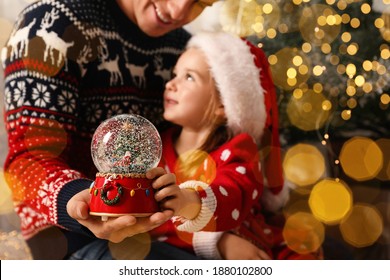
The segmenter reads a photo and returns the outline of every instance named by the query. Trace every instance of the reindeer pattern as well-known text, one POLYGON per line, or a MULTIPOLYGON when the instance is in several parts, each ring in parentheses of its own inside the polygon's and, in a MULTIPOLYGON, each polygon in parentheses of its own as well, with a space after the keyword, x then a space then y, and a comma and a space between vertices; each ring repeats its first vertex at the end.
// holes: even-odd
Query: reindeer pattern
MULTIPOLYGON (((164 60, 162 56, 158 54, 150 56, 150 60, 143 61, 143 62, 128 56, 128 50, 131 48, 122 47, 122 53, 116 54, 115 57, 110 57, 110 53, 108 41, 111 40, 104 36, 104 29, 98 32, 98 41, 95 46, 90 42, 76 46, 74 41, 66 41, 54 30, 53 26, 60 17, 60 9, 54 8, 46 12, 43 18, 32 18, 24 27, 20 28, 23 20, 17 22, 16 27, 12 33, 7 44, 1 51, 1 58, 4 62, 7 57, 12 61, 28 56, 29 49, 29 44, 32 38, 39 38, 44 42, 43 57, 43 61, 57 67, 63 67, 66 72, 68 69, 68 50, 73 47, 79 48, 77 57, 73 58, 80 70, 81 76, 84 77, 92 59, 92 52, 97 51, 98 57, 97 65, 95 70, 99 72, 108 72, 111 86, 124 84, 124 75, 130 76, 132 83, 140 89, 146 89, 147 85, 147 78, 160 77, 164 85, 170 78, 171 70, 164 67, 164 60)), ((36 46, 30 46, 31 48, 36 46)))
POLYGON ((48 31, 49 28, 52 27, 54 22, 59 18, 58 11, 53 8, 50 13, 46 11, 45 17, 41 20, 40 29, 36 32, 37 36, 41 37, 45 43, 44 57, 43 58, 46 63, 49 53, 51 59, 51 63, 54 64, 54 57, 53 50, 57 50, 58 52, 57 66, 61 66, 60 65, 63 59, 65 63, 65 70, 67 70, 67 61, 66 57, 68 48, 74 45, 74 41, 70 42, 66 42, 61 38, 53 31, 48 31))

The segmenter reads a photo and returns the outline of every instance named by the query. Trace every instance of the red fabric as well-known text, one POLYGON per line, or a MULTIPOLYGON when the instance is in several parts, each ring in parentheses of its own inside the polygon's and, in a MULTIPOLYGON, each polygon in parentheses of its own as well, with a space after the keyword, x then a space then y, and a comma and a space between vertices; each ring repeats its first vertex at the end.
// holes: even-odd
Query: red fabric
POLYGON ((259 48, 255 47, 251 43, 247 42, 250 47, 251 52, 254 56, 255 65, 260 68, 260 81, 265 93, 264 98, 267 112, 267 116, 265 130, 263 135, 261 148, 262 154, 263 173, 267 182, 267 187, 275 194, 279 193, 283 187, 283 175, 281 153, 279 134, 279 125, 277 97, 276 91, 273 82, 271 72, 267 58, 263 51, 259 48))
MULTIPOLYGON (((257 147, 250 136, 246 134, 240 134, 214 151, 207 157, 206 164, 200 164, 192 177, 183 178, 179 173, 177 177, 179 179, 178 184, 182 183, 186 180, 194 180, 206 182, 210 187, 217 200, 217 206, 213 216, 203 230, 206 231, 227 231, 239 226, 249 214, 252 207, 258 201, 262 191, 262 177, 259 170, 257 147), (208 170, 209 174, 205 176, 204 169, 208 170), (214 169, 209 167, 215 163, 214 169), (245 174, 239 173, 245 169, 245 174)), ((192 234, 185 232, 181 232, 176 230, 173 223, 180 224, 180 220, 174 219, 153 231, 153 235, 166 242, 183 248, 192 251, 192 234)), ((165 167, 169 171, 175 173, 177 166, 177 155, 174 150, 172 140, 172 129, 163 135, 163 156, 160 166, 165 167)), ((200 197, 207 195, 205 191, 199 190, 200 197)))

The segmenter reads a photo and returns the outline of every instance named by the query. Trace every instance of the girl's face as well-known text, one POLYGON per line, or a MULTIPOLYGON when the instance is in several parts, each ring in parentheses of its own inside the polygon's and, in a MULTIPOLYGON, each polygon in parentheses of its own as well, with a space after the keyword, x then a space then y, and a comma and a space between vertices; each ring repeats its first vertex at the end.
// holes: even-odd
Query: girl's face
MULTIPOLYGON (((164 95, 164 118, 169 121, 184 127, 198 130, 210 124, 212 120, 204 120, 210 104, 216 98, 218 98, 218 94, 214 80, 211 75, 205 56, 201 50, 194 48, 189 48, 179 58, 173 71, 173 79, 166 83, 164 95)), ((211 112, 212 118, 217 112, 211 112)))
POLYGON ((210 6, 218 0, 116 0, 118 4, 126 15, 135 23, 138 25, 143 32, 150 36, 155 37, 161 36, 190 22, 200 14, 206 6, 210 6))

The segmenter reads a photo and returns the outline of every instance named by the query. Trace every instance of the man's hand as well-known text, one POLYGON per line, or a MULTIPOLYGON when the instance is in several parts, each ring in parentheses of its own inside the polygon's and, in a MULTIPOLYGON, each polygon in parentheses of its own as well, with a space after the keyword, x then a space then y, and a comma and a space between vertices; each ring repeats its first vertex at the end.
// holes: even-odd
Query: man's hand
MULTIPOLYGON (((70 216, 78 221, 82 225, 86 227, 97 237, 101 239, 106 239, 117 244, 128 237, 141 233, 147 232, 159 226, 168 220, 173 216, 173 210, 163 210, 165 211, 155 213, 148 217, 137 218, 131 215, 125 215, 118 217, 110 218, 106 221, 102 221, 100 216, 93 216, 89 214, 89 210, 90 194, 88 189, 86 189, 73 196, 67 204, 67 211, 70 216)), ((155 179, 153 183, 153 187, 157 188, 174 183, 176 180, 175 174, 167 174, 163 168, 154 168, 147 172, 146 176, 150 179, 155 179)))

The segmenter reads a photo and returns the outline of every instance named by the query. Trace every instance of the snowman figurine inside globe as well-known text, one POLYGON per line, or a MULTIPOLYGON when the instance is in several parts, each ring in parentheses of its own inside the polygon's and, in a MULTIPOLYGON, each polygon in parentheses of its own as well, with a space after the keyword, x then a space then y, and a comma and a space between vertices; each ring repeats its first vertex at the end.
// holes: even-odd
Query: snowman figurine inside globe
POLYGON ((162 144, 160 136, 157 130, 150 121, 138 115, 132 114, 121 114, 108 119, 99 125, 93 136, 91 146, 91 150, 93 161, 99 172, 96 175, 96 180, 91 184, 90 191, 91 195, 90 210, 91 215, 101 216, 104 222, 110 217, 114 217, 129 214, 139 217, 149 216, 159 210, 157 203, 154 198, 154 190, 151 185, 151 180, 146 178, 145 174, 148 170, 157 166, 161 158, 162 148, 162 144))

